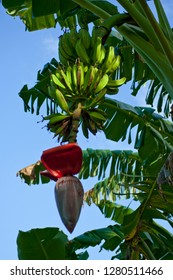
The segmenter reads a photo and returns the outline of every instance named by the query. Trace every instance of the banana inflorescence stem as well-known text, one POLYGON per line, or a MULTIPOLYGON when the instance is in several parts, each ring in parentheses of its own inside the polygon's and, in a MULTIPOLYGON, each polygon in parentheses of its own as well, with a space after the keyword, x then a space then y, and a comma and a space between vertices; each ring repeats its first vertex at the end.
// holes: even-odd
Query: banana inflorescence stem
POLYGON ((69 143, 72 143, 77 142, 77 137, 78 129, 80 121, 81 114, 82 110, 82 104, 80 103, 79 102, 77 108, 73 111, 72 118, 72 127, 69 138, 69 143))

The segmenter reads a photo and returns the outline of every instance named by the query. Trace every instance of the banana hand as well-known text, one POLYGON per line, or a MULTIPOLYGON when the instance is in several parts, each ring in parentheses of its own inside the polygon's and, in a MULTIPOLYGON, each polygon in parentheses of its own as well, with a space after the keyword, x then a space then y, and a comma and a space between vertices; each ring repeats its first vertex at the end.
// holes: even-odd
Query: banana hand
POLYGON ((56 99, 55 99, 62 110, 66 112, 67 113, 69 113, 69 109, 68 104, 62 92, 58 89, 57 88, 55 93, 56 95, 56 99))

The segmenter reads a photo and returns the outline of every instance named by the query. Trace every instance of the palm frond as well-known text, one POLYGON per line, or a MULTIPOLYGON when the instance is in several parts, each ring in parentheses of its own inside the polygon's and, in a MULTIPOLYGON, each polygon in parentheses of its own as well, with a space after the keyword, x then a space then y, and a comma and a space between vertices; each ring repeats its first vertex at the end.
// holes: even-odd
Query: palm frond
POLYGON ((112 100, 107 98, 103 104, 100 107, 107 113, 108 119, 105 125, 104 131, 106 138, 115 141, 122 141, 127 140, 129 144, 133 142, 134 144, 134 148, 138 149, 139 155, 144 165, 147 169, 147 170, 150 175, 154 171, 154 175, 159 171, 163 162, 168 154, 173 148, 173 127, 172 123, 161 116, 155 113, 153 108, 143 107, 134 107, 125 103, 116 100, 112 100))
POLYGON ((57 106, 53 100, 50 97, 48 93, 48 87, 50 84, 50 74, 55 72, 58 65, 58 62, 53 58, 50 63, 45 64, 45 65, 41 71, 39 69, 37 76, 37 82, 35 86, 30 89, 29 90, 27 85, 24 85, 20 92, 19 91, 19 95, 22 99, 24 103, 24 110, 25 112, 29 111, 32 113, 36 112, 37 116, 40 112, 40 108, 44 105, 46 107, 47 115, 52 114, 57 112, 57 106))

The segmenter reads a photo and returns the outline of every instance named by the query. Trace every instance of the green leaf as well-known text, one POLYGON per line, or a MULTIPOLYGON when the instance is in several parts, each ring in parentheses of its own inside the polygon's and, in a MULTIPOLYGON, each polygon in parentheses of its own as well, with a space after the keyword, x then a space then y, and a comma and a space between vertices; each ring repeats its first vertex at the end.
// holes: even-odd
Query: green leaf
POLYGON ((109 218, 114 221, 120 224, 122 224, 125 216, 133 212, 133 210, 127 207, 120 205, 116 203, 113 203, 107 200, 108 201, 101 200, 99 204, 98 203, 98 207, 107 219, 108 218, 109 218))
POLYGON ((124 220, 122 224, 122 228, 124 235, 126 239, 127 240, 128 240, 132 239, 135 235, 138 229, 137 228, 139 222, 140 214, 140 207, 138 208, 134 211, 131 213, 124 216, 124 220))
POLYGON ((33 17, 32 12, 32 2, 31 0, 27 0, 22 3, 19 0, 19 5, 16 0, 16 4, 18 5, 14 6, 8 5, 8 8, 7 13, 12 16, 19 16, 25 25, 27 30, 31 31, 40 30, 46 28, 50 28, 55 27, 56 23, 56 19, 53 14, 51 15, 47 15, 36 18, 33 17))
POLYGON ((154 1, 156 9, 158 16, 160 27, 161 27, 163 32, 164 32, 166 37, 170 40, 170 44, 171 43, 173 42, 173 36, 172 29, 169 23, 168 19, 166 15, 163 7, 160 0, 156 0, 158 1, 154 1))
POLYGON ((122 77, 126 77, 126 81, 130 81, 132 78, 133 61, 134 56, 133 55, 133 50, 131 46, 127 44, 128 45, 123 46, 119 48, 121 52, 121 58, 122 56, 120 68, 121 76, 122 77))
POLYGON ((157 223, 155 222, 149 222, 148 225, 148 232, 157 239, 157 241, 160 246, 160 248, 164 248, 164 246, 168 249, 167 250, 167 251, 172 253, 172 258, 173 256, 173 235, 166 229, 157 223), (163 247, 163 243, 164 245, 163 247))
POLYGON ((107 114, 108 118, 104 128, 104 132, 107 138, 114 141, 129 139, 129 135, 131 135, 131 131, 133 128, 133 136, 135 131, 136 135, 137 136, 130 140, 134 140, 134 147, 138 149, 144 164, 148 164, 148 171, 150 167, 151 163, 154 169, 155 167, 155 172, 159 172, 160 164, 156 167, 162 153, 162 157, 163 156, 173 149, 173 137, 171 132, 172 130, 172 124, 159 115, 154 112, 153 108, 143 107, 133 107, 129 105, 116 100, 113 100, 106 98, 104 102, 100 107, 107 114), (148 158, 148 150, 151 154, 148 158), (137 127, 136 131, 133 127, 137 127), (154 167, 153 162, 155 165, 154 167))
POLYGON ((89 257, 89 255, 87 251, 85 251, 83 252, 78 254, 77 257, 78 260, 87 260, 89 257))
POLYGON ((68 0, 61 1, 59 0, 60 4, 60 10, 61 16, 64 20, 67 17, 72 15, 72 13, 73 15, 75 10, 77 13, 77 8, 79 8, 79 5, 78 5, 72 1, 68 1, 68 0))
POLYGON ((103 241, 105 242, 101 245, 101 249, 103 248, 107 250, 113 250, 121 243, 123 239, 123 235, 118 225, 114 225, 116 226, 109 226, 105 228, 96 229, 91 231, 86 232, 83 234, 79 236, 72 239, 68 245, 68 249, 71 253, 79 249, 84 249, 90 247, 95 247, 96 245, 100 245, 103 241))
POLYGON ((25 0, 2 0, 2 5, 5 6, 3 7, 7 9, 22 5, 23 3, 24 5, 25 0))
POLYGON ((43 229, 33 229, 29 231, 25 232, 21 231, 20 230, 17 238, 17 242, 18 256, 20 260, 62 260, 66 258, 66 245, 68 240, 66 235, 61 231, 57 228, 45 228, 43 229))
POLYGON ((52 102, 55 103, 51 99, 48 93, 48 87, 50 84, 50 73, 55 73, 58 62, 53 58, 50 63, 47 63, 43 68, 41 72, 39 69, 37 76, 37 82, 35 86, 30 89, 29 90, 27 85, 24 86, 19 93, 19 96, 23 99, 25 112, 29 111, 33 114, 35 111, 37 115, 40 113, 40 109, 43 105, 47 105, 47 114, 51 113, 56 113, 57 105, 52 108, 52 102), (53 108, 53 112, 52 111, 53 108))
MULTIPOLYGON (((149 221, 150 219, 151 221, 151 216, 153 220, 154 219, 164 220, 167 221, 170 225, 171 226, 173 227, 173 223, 170 219, 165 216, 164 212, 162 212, 156 208, 158 208, 159 207, 154 208, 153 209, 150 205, 145 211, 143 215, 143 219, 149 221)), ((155 195, 153 196, 154 198, 152 199, 155 199, 155 195)))
MULTIPOLYGON (((130 27, 122 25, 119 29, 120 32, 125 38, 134 48, 137 52, 144 60, 156 76, 164 86, 167 91, 168 91, 171 98, 172 98, 173 93, 172 88, 172 80, 171 78, 172 68, 165 53, 163 54, 156 49, 155 50, 156 43, 153 45, 141 37, 136 31, 133 27, 128 28, 130 27), (165 80, 165 77, 165 73, 167 73, 167 76, 165 80)), ((171 56, 173 55, 173 51, 170 51, 166 53, 171 56)), ((168 45, 170 48, 169 44, 168 45)))
POLYGON ((32 0, 32 8, 33 16, 36 17, 44 16, 56 13, 58 13, 58 12, 60 8, 60 1, 55 0, 51 0, 47 1, 48 0, 42 0, 42 2, 40 6, 40 1, 38 0, 32 0))
MULTIPOLYGON (((98 179, 103 178, 104 178, 107 173, 109 174, 109 177, 111 177, 119 173, 119 172, 123 174, 121 174, 122 181, 124 178, 124 174, 128 174, 128 170, 133 170, 133 174, 132 177, 136 175, 135 174, 139 176, 141 173, 140 164, 141 166, 141 161, 137 153, 136 153, 132 151, 109 150, 88 149, 83 151, 83 161, 82 168, 80 172, 79 177, 85 179, 89 177, 90 176, 98 176, 98 179), (84 175, 86 168, 88 176, 84 175)), ((129 181, 131 181, 130 179, 129 177, 129 181)))

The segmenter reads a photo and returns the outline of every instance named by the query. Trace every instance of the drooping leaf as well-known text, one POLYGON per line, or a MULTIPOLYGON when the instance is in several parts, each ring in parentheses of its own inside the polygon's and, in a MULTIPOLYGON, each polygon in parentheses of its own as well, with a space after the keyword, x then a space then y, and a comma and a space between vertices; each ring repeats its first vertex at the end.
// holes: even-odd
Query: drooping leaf
MULTIPOLYGON (((171 190, 171 186, 163 186, 162 189, 163 187, 162 193, 159 193, 159 190, 156 190, 154 191, 150 200, 150 204, 154 209, 158 209, 167 213, 171 213, 169 214, 173 215, 173 196, 171 190), (164 201, 163 194, 165 198, 165 200, 164 201), (167 190, 164 189, 166 188, 167 190)), ((139 200, 139 201, 143 201, 146 199, 147 195, 146 193, 141 193, 141 192, 136 195, 139 200)), ((149 191, 149 188, 148 189, 149 191)))
POLYGON ((123 239, 123 235, 119 228, 119 225, 115 225, 113 226, 109 226, 106 228, 102 228, 86 232, 83 234, 74 238, 75 239, 70 240, 69 247, 68 249, 72 252, 73 252, 79 249, 83 249, 87 248, 91 246, 94 247, 97 245, 101 245, 101 246, 101 250, 103 248, 107 250, 115 250, 116 247, 121 243, 123 239), (102 246, 101 244, 103 242, 102 246))
POLYGON ((150 221, 152 220, 148 221, 146 222, 148 223, 144 223, 143 228, 144 226, 144 232, 139 235, 143 238, 154 255, 155 257, 155 259, 173 259, 173 245, 172 247, 173 236, 169 231, 154 221, 150 221))
POLYGON ((40 177, 40 172, 45 170, 45 168, 41 162, 39 161, 38 161, 34 164, 32 164, 22 169, 17 172, 17 176, 20 176, 21 179, 24 180, 25 183, 29 185, 34 184, 39 184, 41 179, 42 184, 43 183, 47 183, 51 180, 49 178, 42 176, 40 177))
MULTIPOLYGON (((129 150, 119 151, 121 150, 100 150, 96 149, 96 150, 90 148, 89 150, 89 148, 83 151, 83 163, 82 168, 79 175, 79 178, 87 179, 89 177, 98 176, 98 179, 104 178, 107 173, 109 177, 115 176, 113 175, 121 176, 121 180, 123 180, 125 176, 130 172, 127 171, 131 171, 131 175, 132 177, 136 175, 139 176, 141 173, 141 166, 142 164, 140 159, 137 153, 134 152, 129 150), (86 174, 86 169, 87 171, 87 177, 86 174)), ((126 177, 127 181, 128 183, 128 177, 127 179, 126 177)), ((129 178, 130 182, 132 181, 129 178)))
MULTIPOLYGON (((9 5, 7 6, 6 4, 7 11, 9 15, 14 16, 19 16, 25 25, 27 30, 31 31, 40 30, 46 28, 51 28, 55 27, 56 23, 56 17, 54 17, 53 13, 52 15, 48 15, 42 16, 37 18, 33 17, 32 12, 32 1, 30 0, 26 0, 28 1, 23 1, 23 3, 16 1, 16 6, 10 3, 8 3, 9 5)), ((10 1, 8 2, 12 2, 14 1, 10 1)))
MULTIPOLYGON (((52 14, 58 13, 60 9, 60 1, 54 0, 48 0, 50 1, 44 0, 42 2, 40 6, 40 1, 38 0, 32 0, 32 9, 33 15, 34 17, 38 17, 52 14)), ((64 2, 67 4, 65 0, 64 2)))
POLYGON ((50 84, 50 73, 55 73, 58 62, 53 58, 50 63, 47 63, 43 68, 41 72, 39 69, 37 76, 37 82, 35 86, 30 89, 28 89, 27 85, 24 86, 19 93, 19 96, 23 99, 24 105, 24 109, 26 112, 29 111, 32 113, 36 112, 37 116, 40 112, 40 108, 44 105, 45 106, 46 104, 47 113, 48 115, 54 113, 56 113, 57 109, 57 107, 51 99, 51 98, 48 93, 48 87, 50 84), (55 105, 52 108, 52 103, 55 105))
POLYGON ((26 1, 24 0, 2 0, 2 5, 5 6, 3 7, 7 9, 10 8, 21 5, 26 1))
POLYGON ((146 103, 152 105, 152 106, 156 105, 153 103, 156 103, 158 113, 159 112, 164 112, 165 116, 168 117, 169 117, 171 102, 172 104, 172 100, 162 83, 157 79, 155 78, 156 79, 152 80, 151 81, 148 88, 146 98, 146 103))
MULTIPOLYGON (((134 134, 134 128, 136 128, 135 132, 136 134, 133 139, 135 148, 138 149, 141 160, 145 163, 149 173, 150 173, 151 164, 155 171, 157 173, 161 166, 160 159, 170 152, 173 147, 172 123, 165 119, 161 116, 155 113, 153 108, 143 107, 134 107, 119 101, 106 98, 105 102, 99 107, 106 112, 108 117, 104 130, 105 134, 108 139, 116 141, 128 139, 131 132, 132 128, 134 134), (148 157, 148 149, 150 154, 150 157, 148 157), (150 147, 147 145, 151 145, 154 149, 150 147)), ((152 168, 152 172, 154 171, 152 168)))
POLYGON ((124 235, 126 239, 127 240, 128 240, 132 239, 135 235, 138 229, 138 225, 140 220, 140 208, 137 208, 136 210, 131 213, 124 216, 124 219, 122 224, 122 228, 124 235))
POLYGON ((124 220, 125 215, 127 215, 133 212, 133 210, 128 207, 123 206, 119 204, 110 202, 109 200, 105 201, 106 200, 101 200, 99 204, 98 203, 98 207, 107 219, 108 218, 109 218, 114 221, 120 224, 122 224, 124 220))
POLYGON ((18 255, 19 259, 24 260, 59 260, 66 259, 66 245, 68 241, 67 236, 61 231, 57 228, 46 228, 42 229, 33 229, 29 231, 25 232, 21 231, 20 230, 17 239, 17 243, 18 255))

